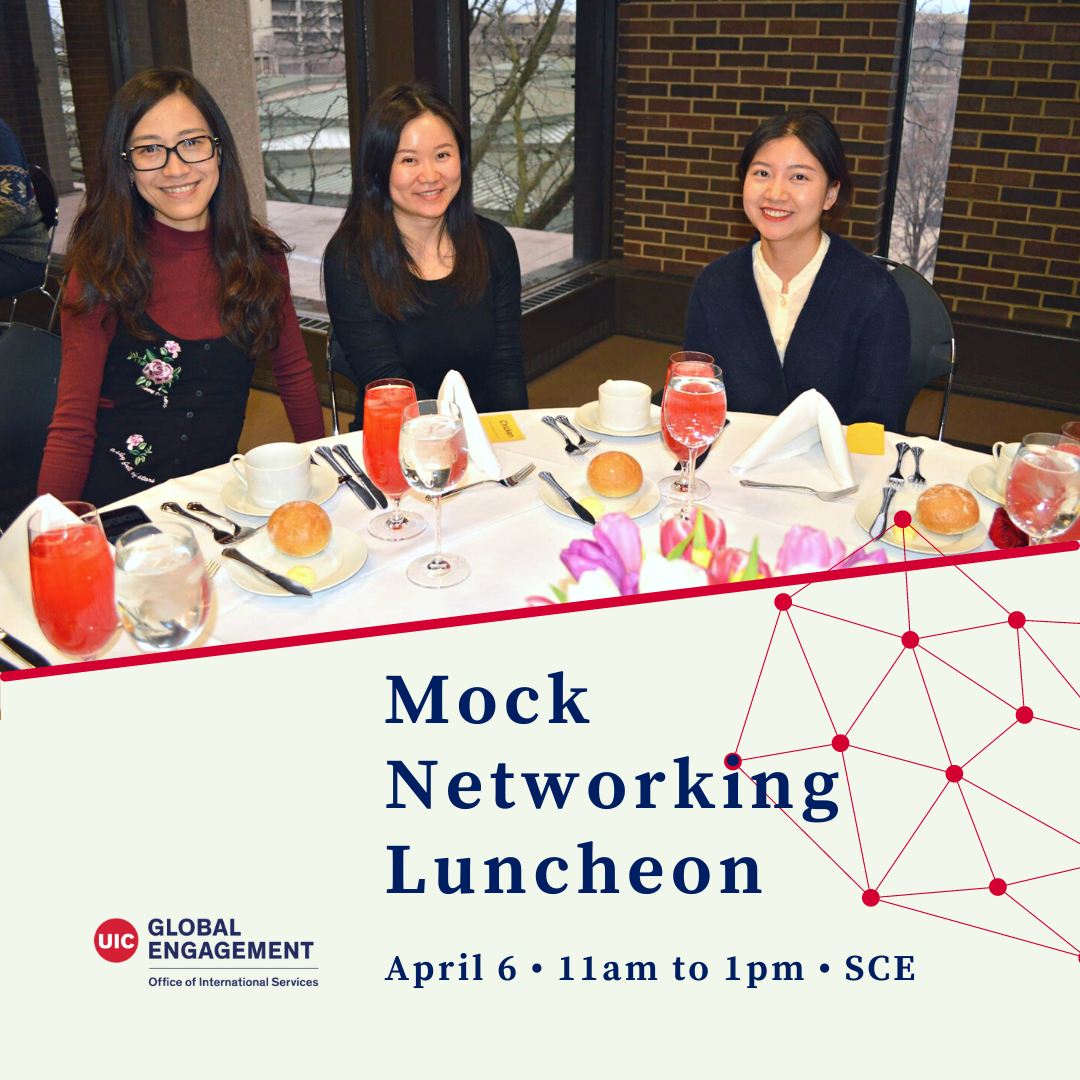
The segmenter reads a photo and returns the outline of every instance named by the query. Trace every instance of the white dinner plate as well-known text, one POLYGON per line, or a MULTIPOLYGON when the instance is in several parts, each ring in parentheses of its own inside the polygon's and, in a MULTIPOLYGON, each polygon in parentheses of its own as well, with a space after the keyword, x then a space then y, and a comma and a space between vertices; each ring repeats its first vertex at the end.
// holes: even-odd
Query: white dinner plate
MULTIPOLYGON (((909 534, 906 542, 907 550, 920 553, 949 555, 967 553, 980 547, 987 537, 987 530, 981 521, 964 533, 950 536, 934 533, 914 521, 914 512, 918 494, 900 492, 893 498, 889 512, 890 520, 899 510, 906 510, 912 513, 914 525, 934 543, 933 547, 918 535, 909 534)), ((855 515, 858 525, 869 534, 881 505, 881 496, 875 495, 860 502, 856 507, 855 515)), ((890 530, 881 537, 882 542, 903 550, 906 543, 890 530)))
MULTIPOLYGON (((226 482, 221 491, 221 499, 227 509, 249 516, 269 518, 274 509, 258 505, 248 497, 247 490, 238 477, 233 476, 226 482)), ((338 477, 329 468, 321 466, 311 466, 311 492, 308 500, 323 505, 338 489, 338 477)))
MULTIPOLYGON (((309 557, 295 557, 282 554, 274 547, 266 533, 258 534, 242 544, 238 550, 267 569, 283 575, 296 566, 308 566, 316 575, 315 583, 307 586, 313 594, 335 587, 355 575, 366 562, 368 551, 364 540, 353 531, 334 526, 330 542, 322 552, 309 557)), ((292 595, 248 567, 236 561, 225 559, 223 562, 233 582, 242 589, 255 594, 277 597, 287 597, 292 595)))
POLYGON ((974 468, 968 476, 968 483, 975 492, 1000 505, 1004 505, 1004 497, 993 487, 996 476, 996 465, 991 463, 984 463, 974 468))
MULTIPOLYGON (((633 518, 641 517, 653 510, 660 503, 660 493, 657 483, 646 477, 636 494, 623 498, 600 498, 580 474, 571 472, 553 472, 554 479, 579 503, 588 498, 598 499, 603 504, 605 513, 622 512, 633 518)), ((566 502, 550 484, 540 481, 541 495, 546 504, 559 513, 575 520, 580 520, 566 502)))
POLYGON ((595 433, 611 437, 638 437, 650 435, 657 433, 661 430, 661 408, 656 405, 650 405, 650 420, 646 426, 636 431, 616 431, 602 425, 599 418, 599 401, 593 401, 578 408, 574 417, 574 424, 595 433))

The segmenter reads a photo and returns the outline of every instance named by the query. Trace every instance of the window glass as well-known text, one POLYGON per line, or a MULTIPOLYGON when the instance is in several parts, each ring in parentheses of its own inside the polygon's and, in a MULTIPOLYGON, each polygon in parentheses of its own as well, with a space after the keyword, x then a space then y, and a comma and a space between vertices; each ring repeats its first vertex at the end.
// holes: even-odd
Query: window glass
POLYGON ((918 0, 910 53, 904 123, 888 257, 907 264, 932 280, 936 256, 952 140, 969 0, 918 0))
POLYGON ((478 212, 508 226, 517 244, 523 275, 573 256, 576 5, 572 0, 473 0, 470 4, 470 114, 475 206, 478 212))

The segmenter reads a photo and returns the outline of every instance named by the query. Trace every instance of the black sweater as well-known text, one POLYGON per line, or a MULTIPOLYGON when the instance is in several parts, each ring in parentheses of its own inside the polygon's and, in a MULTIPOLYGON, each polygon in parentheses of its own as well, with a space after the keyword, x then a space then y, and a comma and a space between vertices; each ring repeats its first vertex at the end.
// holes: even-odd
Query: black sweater
POLYGON ((830 246, 790 337, 782 365, 754 279, 751 244, 710 263, 700 273, 690 298, 683 348, 710 353, 722 367, 730 410, 777 415, 805 390, 815 388, 831 402, 842 423, 878 422, 891 431, 904 431, 902 403, 910 357, 910 331, 906 302, 887 270, 834 234, 830 234, 830 246))
MULTIPOLYGON (((365 385, 379 378, 406 378, 414 383, 418 399, 435 398, 445 374, 453 368, 463 376, 479 413, 528 408, 520 330, 520 268, 516 247, 508 231, 496 222, 477 216, 489 256, 489 284, 478 306, 459 306, 451 277, 433 281, 419 280, 418 286, 428 305, 423 314, 399 322, 380 315, 374 309, 355 260, 346 274, 344 241, 340 236, 332 240, 325 254, 324 279, 327 305, 335 336, 341 346, 362 395, 365 385)), ((362 406, 358 405, 353 431, 362 425, 362 406)))

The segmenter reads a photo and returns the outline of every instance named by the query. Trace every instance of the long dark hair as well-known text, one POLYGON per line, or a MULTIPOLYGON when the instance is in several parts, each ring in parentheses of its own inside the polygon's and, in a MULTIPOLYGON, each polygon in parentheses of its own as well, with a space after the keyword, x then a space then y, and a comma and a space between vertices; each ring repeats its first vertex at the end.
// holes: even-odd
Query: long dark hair
POLYGON ((838 183, 839 189, 833 205, 824 215, 827 221, 832 224, 839 222, 853 197, 853 187, 842 142, 831 122, 818 111, 811 109, 790 111, 763 121, 752 133, 743 151, 737 167, 738 179, 743 182, 761 147, 774 140, 794 136, 800 140, 821 165, 827 175, 829 184, 838 183))
POLYGON ((456 257, 449 281, 462 305, 473 306, 481 300, 487 286, 488 255, 472 205, 472 177, 466 140, 460 123, 449 103, 433 89, 422 82, 389 87, 373 102, 366 116, 348 207, 331 243, 341 237, 345 244, 345 268, 357 265, 375 309, 387 317, 400 321, 423 311, 425 301, 418 286, 417 267, 396 226, 390 189, 390 175, 403 130, 410 121, 429 113, 444 121, 455 135, 461 167, 460 188, 441 221, 439 240, 449 236, 456 257))
POLYGON ((138 337, 152 336, 140 323, 151 295, 152 270, 147 254, 146 237, 153 210, 137 192, 121 153, 127 151, 132 131, 144 115, 160 101, 179 92, 199 110, 219 142, 219 182, 209 204, 212 255, 221 271, 221 289, 217 301, 220 324, 228 339, 253 357, 277 344, 279 333, 279 310, 289 295, 284 278, 269 262, 267 256, 282 256, 290 249, 275 234, 254 219, 234 138, 220 109, 205 87, 189 71, 160 68, 145 70, 122 85, 111 104, 83 208, 74 224, 67 249, 66 270, 76 272, 82 285, 79 297, 67 305, 76 315, 86 315, 100 303, 107 308, 105 319, 114 318, 118 327, 138 337))

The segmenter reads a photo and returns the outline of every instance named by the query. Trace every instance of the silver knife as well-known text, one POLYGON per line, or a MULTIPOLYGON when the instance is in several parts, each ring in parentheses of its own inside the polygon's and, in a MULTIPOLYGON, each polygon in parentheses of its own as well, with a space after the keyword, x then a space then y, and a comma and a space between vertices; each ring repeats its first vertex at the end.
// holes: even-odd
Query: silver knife
POLYGON ((878 537, 885 531, 889 507, 893 498, 898 490, 893 487, 889 486, 882 489, 883 495, 881 506, 877 515, 869 532, 872 537, 878 537))
POLYGON ((354 494, 364 503, 367 508, 372 510, 376 508, 376 501, 368 491, 354 478, 343 469, 326 446, 315 447, 315 452, 334 469, 354 494))
POLYGON ((312 598, 312 594, 309 589, 285 576, 272 571, 256 563, 234 547, 222 548, 221 557, 238 561, 265 577, 275 584, 296 595, 312 598))
POLYGON ((595 517, 576 500, 565 491, 550 472, 542 471, 538 475, 553 487, 563 498, 579 519, 591 525, 596 525, 595 517))
POLYGON ((0 628, 0 641, 15 655, 33 667, 43 667, 52 666, 50 662, 41 654, 12 635, 0 628))
POLYGON ((346 445, 342 444, 335 444, 333 449, 346 463, 352 470, 363 484, 367 487, 382 509, 387 509, 389 505, 385 495, 373 482, 356 461, 346 445))

